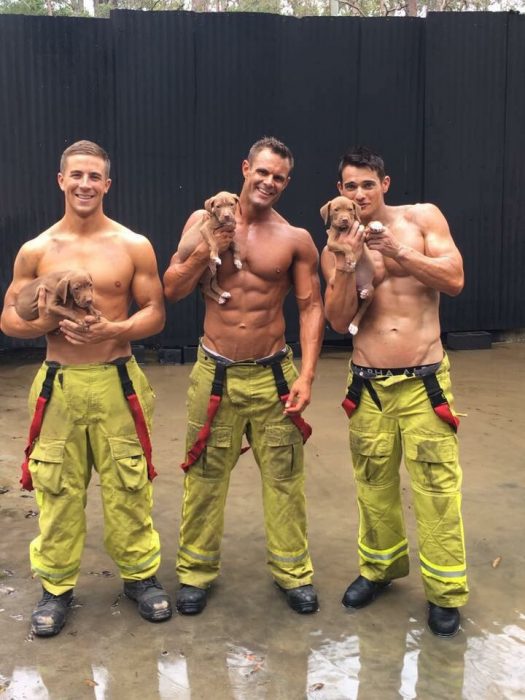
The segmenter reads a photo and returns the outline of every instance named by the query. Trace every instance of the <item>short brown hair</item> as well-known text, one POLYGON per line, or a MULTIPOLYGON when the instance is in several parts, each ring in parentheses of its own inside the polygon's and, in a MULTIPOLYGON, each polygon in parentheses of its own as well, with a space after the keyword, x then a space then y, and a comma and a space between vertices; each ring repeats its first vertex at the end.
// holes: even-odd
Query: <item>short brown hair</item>
POLYGON ((74 143, 65 149, 60 160, 60 172, 64 173, 67 157, 75 155, 87 155, 97 157, 103 160, 105 165, 106 177, 109 178, 110 170, 110 160, 108 154, 102 147, 95 143, 87 140, 81 140, 74 143))
POLYGON ((283 158, 288 160, 290 164, 290 173, 293 169, 294 165, 294 159, 291 151, 285 144, 274 137, 265 136, 260 139, 251 146, 247 158, 248 162, 251 164, 256 155, 261 151, 267 149, 283 158))

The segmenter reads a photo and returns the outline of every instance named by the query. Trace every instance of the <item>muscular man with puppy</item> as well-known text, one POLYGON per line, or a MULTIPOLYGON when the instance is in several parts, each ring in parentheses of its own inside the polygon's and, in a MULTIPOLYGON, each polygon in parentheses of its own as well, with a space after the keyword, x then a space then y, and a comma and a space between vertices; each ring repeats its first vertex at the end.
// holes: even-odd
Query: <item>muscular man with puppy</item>
MULTIPOLYGON (((449 637, 457 632, 461 620, 457 607, 466 604, 468 593, 460 494, 461 480, 456 433, 458 421, 453 411, 448 359, 440 341, 439 302, 440 291, 454 297, 463 289, 463 262, 442 212, 432 204, 389 206, 383 201, 390 184, 381 156, 360 147, 342 156, 339 169, 339 193, 359 203, 363 226, 356 224, 344 235, 359 260, 366 242, 375 266, 375 295, 354 339, 348 392, 344 405, 350 417, 350 442, 360 515, 358 546, 361 575, 347 588, 342 603, 348 607, 361 607, 372 601, 394 579, 408 575, 408 548, 400 498, 399 467, 402 454, 411 479, 417 524, 421 572, 429 608, 428 624, 433 633, 449 637), (366 225, 375 220, 381 222, 385 229, 372 231, 366 225)), ((325 301, 327 318, 336 332, 345 333, 359 303, 353 271, 345 264, 344 255, 323 250, 321 262, 327 285, 325 301)))
MULTIPOLYGON (((241 452, 242 435, 246 436, 261 471, 268 560, 275 583, 286 593, 288 605, 301 614, 318 610, 317 596, 311 583, 313 571, 307 544, 304 487, 303 442, 309 431, 300 414, 310 402, 311 388, 323 333, 323 312, 317 268, 319 255, 308 232, 292 226, 273 209, 289 182, 293 163, 291 151, 283 144, 270 136, 255 143, 241 166, 244 179, 235 235, 243 266, 238 271, 228 250, 233 234, 219 230, 214 233, 224 260, 218 271, 219 284, 232 295, 222 306, 207 296, 204 332, 188 390, 188 421, 186 473, 177 569, 181 586, 177 594, 176 607, 183 614, 200 613, 206 604, 207 590, 219 572, 225 503, 231 471, 241 452), (299 310, 302 357, 300 373, 294 366, 290 349, 286 347, 283 302, 293 287, 299 310), (221 403, 211 423, 207 415, 214 403, 221 403)), ((164 277, 166 298, 178 302, 194 290, 209 263, 209 248, 203 241, 184 263, 175 253, 164 277)), ((202 210, 191 214, 184 231, 202 216, 202 210)))
POLYGON ((37 636, 52 636, 62 629, 78 576, 86 529, 84 507, 93 465, 99 474, 105 521, 105 547, 120 571, 126 595, 137 602, 140 615, 150 621, 163 621, 171 616, 171 603, 155 576, 160 563, 159 538, 151 519, 153 467, 151 463, 149 437, 154 401, 149 383, 131 355, 130 342, 158 333, 163 327, 165 318, 162 290, 154 252, 148 240, 107 217, 103 211, 103 198, 111 186, 109 157, 99 145, 83 140, 64 150, 57 181, 65 197, 65 215, 49 229, 23 245, 15 260, 13 280, 7 292, 0 327, 9 336, 28 339, 46 335, 47 345, 46 360, 38 372, 30 392, 30 407, 35 413, 22 482, 26 488, 36 487, 40 533, 30 546, 31 569, 41 580, 45 593, 32 614, 32 629, 37 636), (39 290, 39 318, 28 322, 18 316, 14 307, 19 290, 34 278, 68 267, 86 269, 94 279, 95 301, 101 317, 87 315, 82 325, 46 313, 45 289, 39 290), (133 300, 139 309, 129 317, 128 309, 133 300), (41 421, 38 407, 46 399, 45 412, 41 421))

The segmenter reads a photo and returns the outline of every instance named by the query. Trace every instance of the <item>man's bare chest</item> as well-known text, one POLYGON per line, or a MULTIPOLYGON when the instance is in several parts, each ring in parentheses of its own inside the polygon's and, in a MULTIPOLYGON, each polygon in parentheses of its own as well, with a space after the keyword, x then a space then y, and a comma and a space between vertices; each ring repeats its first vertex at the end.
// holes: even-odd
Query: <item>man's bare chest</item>
POLYGON ((66 270, 79 268, 87 270, 93 278, 95 288, 99 293, 128 290, 134 273, 134 265, 128 252, 122 244, 105 241, 95 242, 65 242, 58 240, 50 243, 43 254, 38 267, 38 275, 46 274, 56 270, 66 270))
MULTIPOLYGON (((293 249, 290 243, 275 236, 251 236, 242 233, 236 236, 236 241, 239 249, 242 268, 239 272, 254 276, 268 282, 276 282, 289 279, 294 258, 293 249)), ((227 260, 223 261, 223 273, 235 274, 232 255, 228 254, 227 260)))

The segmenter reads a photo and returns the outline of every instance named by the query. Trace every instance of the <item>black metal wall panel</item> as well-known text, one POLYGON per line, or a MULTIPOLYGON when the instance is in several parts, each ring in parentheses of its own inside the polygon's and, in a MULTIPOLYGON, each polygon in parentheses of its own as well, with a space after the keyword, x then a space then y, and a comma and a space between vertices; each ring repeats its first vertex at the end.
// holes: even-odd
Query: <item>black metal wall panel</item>
POLYGON ((369 146, 383 155, 387 171, 393 178, 387 199, 388 203, 397 204, 419 202, 422 196, 424 100, 424 22, 416 18, 369 18, 361 20, 361 36, 359 61, 358 124, 358 141, 369 146))
MULTIPOLYGON (((184 220, 194 207, 196 174, 200 165, 195 158, 195 123, 194 16, 189 13, 161 12, 144 13, 118 10, 111 15, 115 46, 115 99, 116 103, 115 126, 115 207, 120 221, 134 230, 147 236, 154 245, 161 275, 177 245, 184 220)), ((149 344, 182 345, 194 340, 198 333, 197 294, 174 306, 169 305, 166 329, 160 336, 148 339, 149 344)))
MULTIPOLYGON (((277 136, 285 141, 293 151, 296 163, 291 181, 279 205, 280 212, 294 225, 305 228, 310 232, 319 250, 325 245, 326 235, 319 212, 322 205, 336 194, 337 164, 341 151, 345 148, 347 136, 356 132, 357 72, 348 70, 348 65, 357 65, 359 53, 359 20, 336 21, 332 18, 308 18, 301 20, 287 19, 280 51, 280 66, 275 70, 273 79, 274 129, 277 136)), ((298 316, 295 300, 291 294, 286 301, 287 336, 292 342, 299 338, 298 316)), ((327 328, 327 337, 334 335, 327 328)))
MULTIPOLYGON (((61 216, 63 206, 55 175, 59 169, 59 156, 67 145, 80 138, 91 138, 111 145, 113 130, 112 48, 110 25, 103 20, 13 16, 1 16, 0 21, 0 83, 1 87, 0 112, 0 246, 2 258, 0 269, 0 292, 4 293, 11 279, 14 257, 21 244, 45 229, 61 216)), ((28 343, 2 337, 1 344, 5 346, 27 345, 28 343)))
POLYGON ((523 272, 525 257, 525 199, 523 195, 525 186, 525 16, 511 14, 508 18, 509 31, 508 36, 507 70, 505 114, 505 134, 502 213, 501 232, 500 285, 498 291, 492 290, 497 296, 499 305, 499 317, 507 328, 522 328, 525 324, 525 276, 523 272))
POLYGON ((444 296, 442 306, 443 325, 447 328, 459 330, 500 328, 503 321, 499 315, 498 291, 501 287, 501 212, 503 189, 506 81, 507 47, 507 13, 436 13, 430 15, 426 24, 425 184, 424 198, 438 205, 446 215, 455 239, 464 257, 466 283, 462 294, 451 302, 444 296))

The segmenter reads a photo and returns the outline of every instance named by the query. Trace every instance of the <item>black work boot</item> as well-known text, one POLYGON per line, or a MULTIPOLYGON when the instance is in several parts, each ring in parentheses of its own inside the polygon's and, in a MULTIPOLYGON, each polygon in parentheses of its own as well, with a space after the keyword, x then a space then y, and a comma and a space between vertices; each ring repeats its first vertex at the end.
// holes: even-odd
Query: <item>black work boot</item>
POLYGON ((137 603, 139 614, 148 621, 153 622, 160 622, 170 619, 172 615, 172 611, 171 600, 155 576, 150 577, 142 580, 124 580, 124 592, 126 596, 137 603))
POLYGON ((183 615, 193 615, 201 613, 206 606, 207 600, 207 590, 197 587, 183 584, 176 594, 176 608, 179 613, 183 615))
POLYGON ((277 584, 277 586, 286 596, 288 604, 294 611, 300 614, 310 614, 319 611, 319 605, 317 595, 313 585, 305 585, 289 589, 285 589, 277 584))
POLYGON ((429 603, 428 625, 433 634, 444 637, 449 637, 453 636, 458 632, 460 625, 460 613, 456 607, 442 607, 430 602, 429 603))
POLYGON ((68 610, 73 598, 73 588, 57 596, 43 589, 43 596, 33 611, 31 617, 32 633, 37 636, 45 637, 57 635, 61 630, 65 623, 68 610))
POLYGON ((391 581, 375 582, 370 580, 360 575, 350 585, 345 592, 341 603, 346 607, 356 608, 360 608, 365 606, 372 602, 380 593, 390 585, 391 581))

